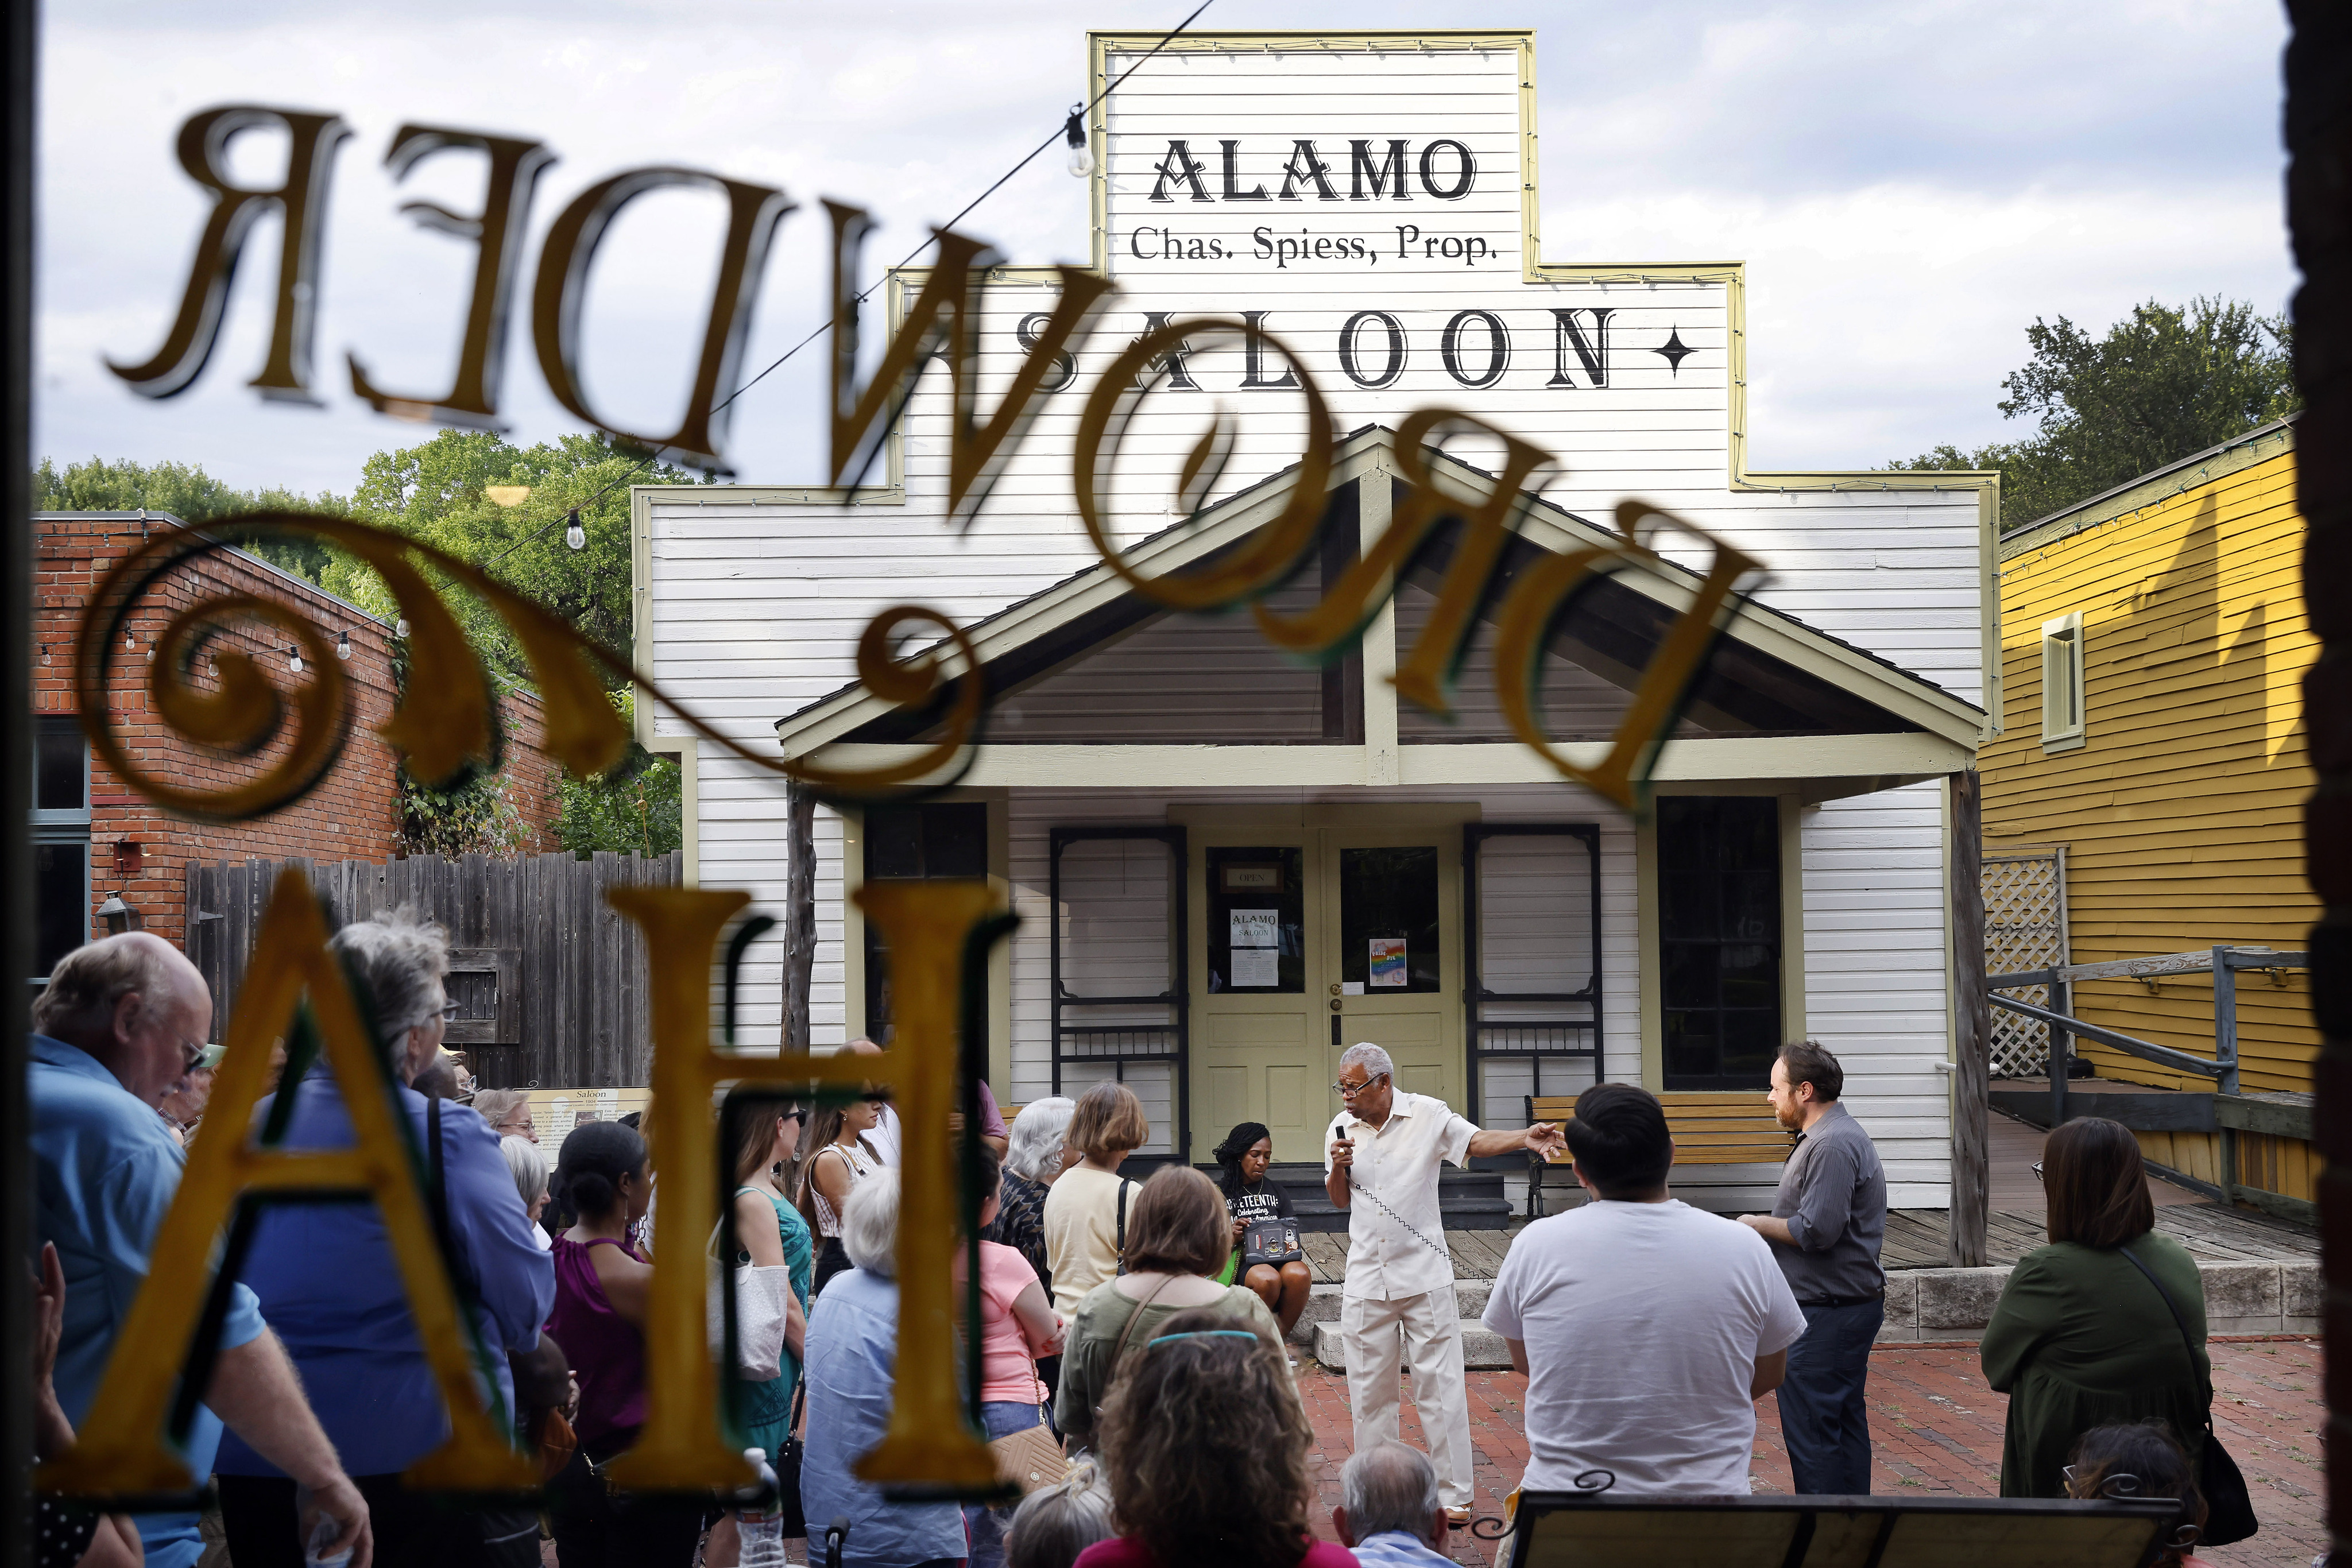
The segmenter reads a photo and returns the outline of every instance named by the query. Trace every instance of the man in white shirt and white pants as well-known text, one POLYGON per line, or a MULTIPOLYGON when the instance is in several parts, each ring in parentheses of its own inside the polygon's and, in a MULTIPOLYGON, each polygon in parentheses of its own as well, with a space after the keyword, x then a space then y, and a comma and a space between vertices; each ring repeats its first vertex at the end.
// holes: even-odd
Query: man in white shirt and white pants
POLYGON ((1345 1106, 1327 1131, 1327 1194, 1349 1218, 1349 1249, 1341 1313, 1357 1453, 1400 1437, 1400 1343, 1412 1372, 1413 1397, 1439 1477, 1441 1498, 1453 1524, 1466 1524, 1474 1497, 1465 1376, 1451 1258, 1444 1243, 1439 1194, 1439 1164, 1528 1149, 1548 1153, 1564 1145, 1559 1128, 1542 1123, 1518 1132, 1482 1131, 1433 1097, 1396 1091, 1392 1059, 1378 1045, 1360 1042, 1344 1052, 1337 1089, 1345 1106))

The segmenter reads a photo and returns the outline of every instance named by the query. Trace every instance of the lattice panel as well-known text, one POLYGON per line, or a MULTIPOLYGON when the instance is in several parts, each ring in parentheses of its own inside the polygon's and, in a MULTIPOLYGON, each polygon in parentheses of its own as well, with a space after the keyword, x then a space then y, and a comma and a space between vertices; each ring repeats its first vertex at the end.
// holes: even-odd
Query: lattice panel
MULTIPOLYGON (((2058 853, 1984 859, 1980 880, 1985 913, 1986 973, 2000 975, 2066 964, 2063 872, 2058 853)), ((2049 1071, 2049 1026, 1998 1008, 1990 1010, 1990 1076, 1997 1078, 2041 1075, 2049 1071)), ((2003 993, 2037 1006, 2049 1006, 2049 987, 2016 988, 2003 993)))

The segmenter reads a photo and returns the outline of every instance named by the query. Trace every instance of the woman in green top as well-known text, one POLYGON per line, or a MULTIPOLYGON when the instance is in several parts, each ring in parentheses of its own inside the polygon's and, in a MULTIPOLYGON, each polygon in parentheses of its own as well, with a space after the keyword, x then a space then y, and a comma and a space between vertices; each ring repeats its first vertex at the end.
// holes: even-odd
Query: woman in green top
POLYGON ((2063 1469, 2079 1436, 2095 1427, 2160 1416, 2197 1462, 2210 1397, 2203 1295, 2197 1264, 2178 1243, 2157 1232, 2141 1152, 2130 1131, 2112 1120, 2090 1118, 2064 1124, 2048 1137, 2042 1164, 2050 1243, 2019 1261, 1982 1336, 1979 1362, 1990 1386, 2010 1395, 2000 1489, 2002 1496, 2059 1498, 2067 1495, 2063 1469))
MULTIPOLYGON (((736 1186, 731 1207, 734 1267, 785 1267, 791 1285, 780 1376, 757 1383, 730 1375, 727 1380, 729 1406, 742 1432, 743 1446, 761 1448, 772 1462, 791 1435, 793 1397, 800 1373, 814 1265, 814 1245, 806 1220, 785 1195, 776 1173, 793 1160, 806 1111, 772 1099, 741 1092, 727 1101, 722 1127, 723 1146, 732 1152, 736 1186)), ((706 1568, 730 1568, 740 1550, 731 1512, 714 1525, 704 1556, 706 1568)))
POLYGON ((1219 1283, 1215 1278, 1232 1252, 1232 1226, 1223 1198, 1209 1177, 1187 1166, 1168 1166, 1146 1181, 1129 1209, 1124 1273, 1094 1288, 1081 1300, 1069 1330, 1055 1406, 1055 1425, 1074 1452, 1092 1448, 1097 1416, 1122 1363, 1140 1350, 1169 1318, 1190 1308, 1214 1308, 1280 1342, 1279 1326, 1255 1291, 1219 1283))

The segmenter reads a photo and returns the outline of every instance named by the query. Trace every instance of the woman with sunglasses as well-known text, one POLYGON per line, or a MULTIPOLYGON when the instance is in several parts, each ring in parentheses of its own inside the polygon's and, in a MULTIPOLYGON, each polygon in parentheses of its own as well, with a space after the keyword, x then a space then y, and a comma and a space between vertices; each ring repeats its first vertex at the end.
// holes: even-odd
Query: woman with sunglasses
POLYGON ((854 1266, 842 1243, 842 1217, 853 1187, 883 1168, 883 1162, 865 1135, 876 1126, 879 1102, 861 1099, 817 1109, 808 1130, 805 1146, 811 1151, 803 1161, 795 1186, 795 1198, 801 1213, 820 1239, 814 1265, 812 1300, 822 1292, 832 1278, 854 1266))
MULTIPOLYGON (((793 1161, 806 1113, 799 1107, 744 1092, 728 1099, 722 1117, 721 1147, 730 1152, 735 1186, 731 1207, 735 1267, 784 1267, 791 1284, 779 1377, 760 1383, 733 1378, 734 1407, 748 1446, 756 1446, 772 1458, 782 1453, 793 1429, 793 1406, 804 1350, 806 1311, 812 1295, 813 1242, 805 1219, 786 1197, 778 1174, 793 1161)), ((730 1511, 714 1525, 703 1556, 706 1568, 729 1568, 738 1561, 740 1543, 734 1514, 730 1511)))

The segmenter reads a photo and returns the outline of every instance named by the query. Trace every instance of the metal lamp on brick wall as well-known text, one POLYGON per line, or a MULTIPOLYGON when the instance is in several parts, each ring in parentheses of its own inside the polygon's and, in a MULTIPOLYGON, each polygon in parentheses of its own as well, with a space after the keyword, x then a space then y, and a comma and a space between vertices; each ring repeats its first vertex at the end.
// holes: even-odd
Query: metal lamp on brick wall
POLYGON ((143 923, 137 910, 124 901, 120 892, 111 893, 97 912, 105 924, 110 936, 141 928, 143 923))

